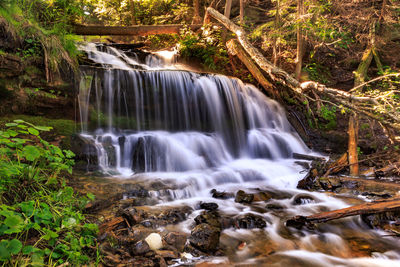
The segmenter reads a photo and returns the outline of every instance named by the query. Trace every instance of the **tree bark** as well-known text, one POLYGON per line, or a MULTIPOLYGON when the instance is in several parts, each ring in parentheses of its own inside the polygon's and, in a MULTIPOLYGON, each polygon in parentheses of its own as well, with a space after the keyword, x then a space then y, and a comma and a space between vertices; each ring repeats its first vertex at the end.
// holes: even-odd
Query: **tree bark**
POLYGON ((315 223, 321 223, 336 219, 352 216, 366 214, 371 214, 387 212, 400 210, 400 198, 387 200, 366 203, 342 209, 319 213, 314 215, 308 216, 297 216, 287 221, 285 225, 299 228, 305 225, 315 223))
MULTIPOLYGON (((104 26, 92 25, 88 26, 82 25, 75 25, 73 29, 73 33, 80 35, 126 35, 130 35, 143 36, 157 34, 177 34, 184 25, 173 24, 171 25, 146 25, 128 26, 130 27, 124 26, 104 26)), ((203 25, 199 24, 194 24, 188 26, 193 30, 197 30, 203 25)))
POLYGON ((279 93, 273 86, 265 77, 260 70, 253 61, 252 61, 244 50, 236 40, 232 39, 231 40, 227 42, 228 51, 233 55, 235 55, 240 59, 250 72, 253 76, 261 85, 271 97, 275 99, 279 99, 280 98, 279 93))
POLYGON ((300 81, 301 72, 302 66, 302 62, 304 51, 304 43, 302 27, 302 18, 304 11, 304 5, 303 0, 298 0, 297 11, 298 26, 297 27, 297 52, 296 63, 295 76, 298 81, 300 81))
POLYGON ((357 148, 358 140, 358 120, 356 115, 355 114, 350 116, 349 120, 348 135, 348 156, 350 171, 350 175, 353 176, 359 176, 358 154, 357 148))
MULTIPOLYGON (((232 3, 232 0, 226 0, 224 12, 224 15, 229 21, 230 17, 232 3)), ((227 41, 226 40, 226 38, 227 32, 225 28, 222 32, 222 33, 221 37, 223 42, 227 41)))
POLYGON ((200 24, 202 20, 200 16, 200 0, 193 0, 194 14, 193 21, 192 19, 192 24, 200 24))
POLYGON ((239 16, 240 20, 240 25, 242 25, 243 26, 245 22, 244 21, 244 10, 245 0, 240 0, 240 12, 239 16))
MULTIPOLYGON (((276 33, 277 34, 279 26, 280 16, 279 11, 280 13, 280 0, 277 0, 276 3, 276 12, 275 17, 274 26, 276 33)), ((274 36, 273 41, 273 64, 276 65, 277 65, 278 55, 278 47, 277 36, 274 36)))

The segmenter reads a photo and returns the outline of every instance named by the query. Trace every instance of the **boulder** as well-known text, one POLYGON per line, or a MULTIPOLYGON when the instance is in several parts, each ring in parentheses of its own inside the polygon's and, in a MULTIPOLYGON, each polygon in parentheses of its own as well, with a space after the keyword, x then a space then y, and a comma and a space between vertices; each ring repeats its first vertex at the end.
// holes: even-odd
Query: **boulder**
POLYGON ((246 194, 243 190, 239 190, 236 195, 235 198, 235 202, 242 203, 250 204, 254 199, 254 195, 252 194, 246 194))
POLYGON ((134 255, 143 255, 147 253, 151 250, 149 245, 145 240, 141 240, 134 244, 134 245, 131 249, 131 254, 134 255))
POLYGON ((194 219, 197 225, 204 224, 208 224, 219 229, 221 229, 221 224, 219 220, 219 216, 217 212, 215 211, 211 211, 213 212, 203 212, 194 219))
POLYGON ((306 194, 299 194, 295 196, 293 201, 292 202, 293 205, 302 205, 312 203, 316 202, 315 201, 314 197, 310 195, 306 194))
POLYGON ((189 239, 191 245, 203 252, 209 253, 214 252, 215 252, 217 248, 219 243, 220 233, 220 229, 205 223, 203 223, 198 225, 191 231, 191 235, 189 239))
POLYGON ((76 168, 81 169, 84 171, 96 171, 99 169, 98 165, 99 161, 98 158, 97 149, 93 141, 87 138, 85 138, 78 134, 76 134, 71 136, 71 150, 75 155, 75 159, 79 163, 74 166, 76 168))
POLYGON ((187 239, 186 235, 182 233, 176 232, 171 232, 164 236, 163 240, 169 245, 175 248, 179 251, 182 252, 186 243, 187 239))
POLYGON ((213 189, 209 192, 211 193, 213 198, 222 199, 227 199, 232 198, 234 197, 234 193, 226 192, 222 192, 215 190, 217 189, 213 189))
POLYGON ((203 209, 210 211, 217 210, 218 208, 218 204, 210 202, 211 203, 200 203, 200 208, 203 209))
POLYGON ((236 228, 246 229, 261 228, 265 228, 266 226, 267 225, 265 220, 261 217, 256 215, 251 214, 247 214, 243 216, 237 218, 234 223, 236 228))
POLYGON ((148 236, 147 236, 145 240, 148 244, 151 250, 158 250, 162 248, 163 247, 161 235, 157 233, 152 233, 148 236))

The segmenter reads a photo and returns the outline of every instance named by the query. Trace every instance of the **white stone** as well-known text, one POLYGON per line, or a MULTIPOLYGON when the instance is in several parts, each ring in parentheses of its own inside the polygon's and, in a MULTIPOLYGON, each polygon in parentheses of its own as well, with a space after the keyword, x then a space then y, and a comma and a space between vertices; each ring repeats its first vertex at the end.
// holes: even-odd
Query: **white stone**
POLYGON ((145 240, 148 244, 151 250, 158 250, 162 248, 163 247, 162 240, 161 236, 157 233, 151 233, 151 234, 147 236, 145 240))

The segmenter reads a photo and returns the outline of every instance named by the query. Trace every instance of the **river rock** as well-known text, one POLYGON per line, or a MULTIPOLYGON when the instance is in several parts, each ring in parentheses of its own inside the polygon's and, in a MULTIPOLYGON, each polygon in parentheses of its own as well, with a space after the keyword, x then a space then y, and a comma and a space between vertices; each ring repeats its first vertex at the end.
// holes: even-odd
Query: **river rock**
POLYGON ((272 198, 271 194, 270 194, 266 192, 259 192, 255 194, 254 193, 254 197, 253 201, 267 201, 272 198))
POLYGON ((156 233, 151 233, 150 235, 146 237, 145 241, 148 243, 151 250, 158 250, 162 248, 163 246, 162 242, 162 238, 161 238, 160 234, 156 233))
POLYGON ((217 249, 219 242, 220 233, 220 229, 205 223, 203 223, 198 225, 191 231, 191 235, 189 239, 191 245, 203 252, 210 253, 208 252, 213 252, 217 249))
POLYGON ((265 228, 267 224, 266 223, 266 222, 262 217, 251 214, 247 214, 243 216, 236 219, 234 223, 236 228, 246 229, 261 228, 265 228))
POLYGON ((77 163, 74 168, 80 169, 84 171, 89 171, 91 172, 96 171, 99 169, 98 165, 98 161, 97 150, 95 145, 92 140, 83 137, 77 134, 71 136, 71 151, 74 152, 77 163))
POLYGON ((219 206, 218 205, 218 204, 211 202, 209 203, 200 203, 200 208, 203 209, 210 211, 217 210, 219 206))
POLYGON ((292 203, 294 205, 302 205, 312 203, 316 202, 315 201, 314 197, 310 195, 306 194, 299 194, 297 195, 296 195, 292 203))
POLYGON ((155 262, 151 259, 147 257, 134 257, 130 263, 128 264, 130 265, 124 265, 122 266, 139 267, 154 267, 156 266, 155 262))
POLYGON ((179 251, 182 252, 186 243, 187 239, 186 235, 182 233, 176 232, 171 232, 164 236, 163 240, 169 245, 175 248, 179 251))
POLYGON ((221 229, 221 224, 219 220, 219 215, 216 211, 212 211, 210 212, 203 212, 194 219, 197 225, 199 225, 205 223, 210 225, 219 229, 221 229))
POLYGON ((270 203, 266 205, 266 208, 270 210, 282 210, 285 208, 279 204, 275 203, 270 203))
POLYGON ((179 258, 179 256, 178 252, 171 250, 159 250, 155 253, 163 258, 168 259, 175 259, 179 258))
POLYGON ((222 199, 226 199, 233 198, 235 195, 233 193, 227 192, 222 192, 215 190, 217 189, 213 189, 209 192, 211 193, 213 198, 222 199))
POLYGON ((134 255, 143 255, 149 252, 151 249, 147 241, 143 240, 141 240, 134 244, 134 245, 131 250, 131 253, 134 255))
POLYGON ((246 203, 248 204, 252 202, 254 198, 254 195, 252 194, 246 194, 243 190, 239 190, 236 195, 235 200, 235 202, 242 203, 246 203))

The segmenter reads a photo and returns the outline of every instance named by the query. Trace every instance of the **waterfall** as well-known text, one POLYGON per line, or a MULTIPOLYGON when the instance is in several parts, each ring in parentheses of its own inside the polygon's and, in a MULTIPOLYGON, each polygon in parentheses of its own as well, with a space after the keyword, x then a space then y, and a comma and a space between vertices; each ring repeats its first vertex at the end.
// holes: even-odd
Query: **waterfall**
POLYGON ((126 174, 156 172, 183 172, 216 169, 222 169, 238 160, 248 161, 249 166, 262 159, 272 167, 282 165, 285 160, 290 160, 293 152, 300 153, 311 153, 286 119, 284 110, 278 103, 265 96, 253 85, 245 84, 240 79, 214 74, 204 74, 174 69, 174 65, 164 64, 160 58, 150 54, 142 64, 136 55, 128 55, 112 47, 91 44, 84 48, 90 59, 101 66, 83 66, 78 98, 82 125, 82 136, 91 140, 97 149, 100 168, 104 171, 111 171, 115 173, 126 174))

